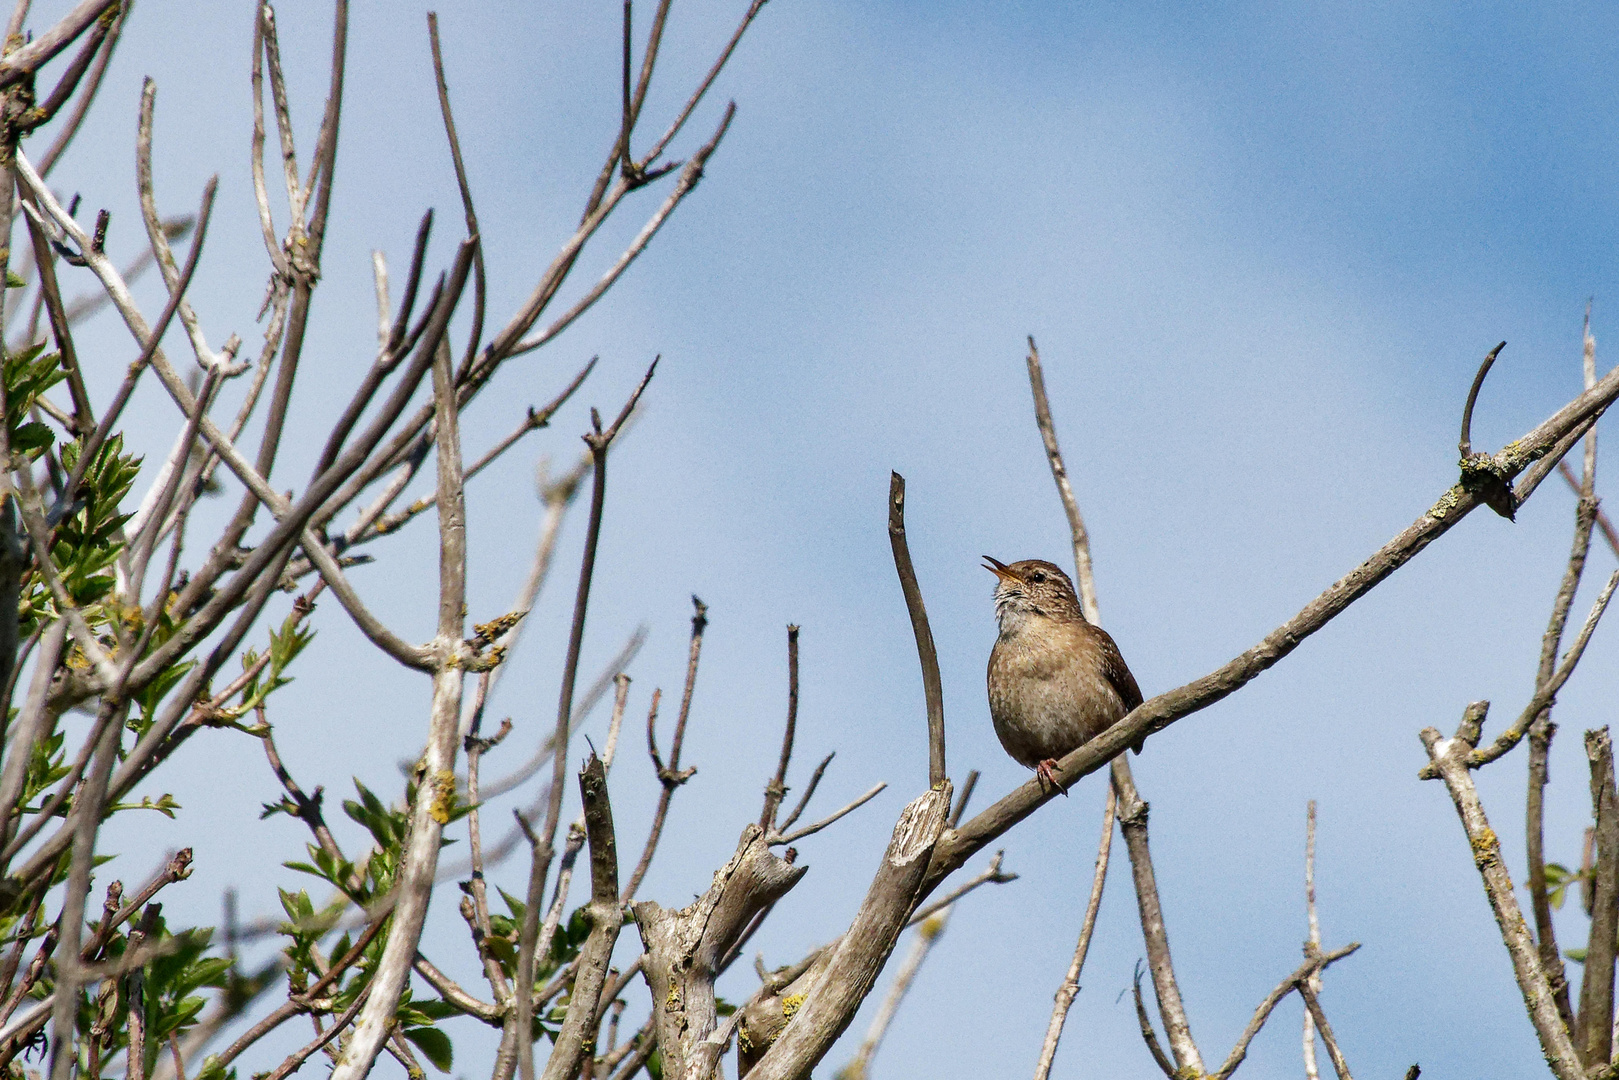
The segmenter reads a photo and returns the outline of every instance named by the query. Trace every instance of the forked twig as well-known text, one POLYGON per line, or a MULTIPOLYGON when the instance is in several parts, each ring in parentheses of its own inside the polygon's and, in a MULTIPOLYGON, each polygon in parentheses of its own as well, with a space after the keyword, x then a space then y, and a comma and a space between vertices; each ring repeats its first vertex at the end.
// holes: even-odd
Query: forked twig
POLYGON ((879 782, 866 792, 832 814, 813 824, 803 827, 785 835, 778 834, 770 838, 769 842, 771 846, 791 844, 824 829, 869 801, 886 788, 886 782, 879 782))

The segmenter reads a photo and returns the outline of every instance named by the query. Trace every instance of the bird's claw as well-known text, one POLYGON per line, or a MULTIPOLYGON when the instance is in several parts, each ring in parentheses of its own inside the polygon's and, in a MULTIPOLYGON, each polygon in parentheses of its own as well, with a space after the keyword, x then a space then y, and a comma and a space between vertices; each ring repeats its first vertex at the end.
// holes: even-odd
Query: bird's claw
POLYGON ((1056 760, 1048 758, 1040 762, 1036 767, 1037 776, 1045 783, 1050 785, 1067 797, 1068 793, 1067 788, 1058 780, 1056 772, 1058 764, 1056 760))

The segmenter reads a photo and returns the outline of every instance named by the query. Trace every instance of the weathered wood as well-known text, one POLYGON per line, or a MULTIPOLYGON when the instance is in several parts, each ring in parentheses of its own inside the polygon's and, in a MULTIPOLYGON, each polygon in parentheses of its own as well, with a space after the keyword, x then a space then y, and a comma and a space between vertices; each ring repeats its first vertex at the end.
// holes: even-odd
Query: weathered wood
POLYGON ((804 1080, 846 1028, 874 983, 916 905, 933 849, 944 829, 951 805, 951 786, 948 780, 907 805, 896 824, 888 849, 855 918, 833 950, 823 972, 775 1042, 748 1075, 749 1080, 804 1080))
POLYGON ((643 970, 652 994, 664 1077, 685 1078, 702 1062, 710 1071, 718 1058, 718 1052, 698 1053, 699 1046, 717 1029, 714 983, 719 964, 756 913, 781 897, 802 877, 808 867, 789 863, 771 852, 764 830, 752 822, 744 829, 734 856, 716 873, 708 892, 686 908, 669 912, 653 901, 638 902, 633 907, 646 954, 643 970))

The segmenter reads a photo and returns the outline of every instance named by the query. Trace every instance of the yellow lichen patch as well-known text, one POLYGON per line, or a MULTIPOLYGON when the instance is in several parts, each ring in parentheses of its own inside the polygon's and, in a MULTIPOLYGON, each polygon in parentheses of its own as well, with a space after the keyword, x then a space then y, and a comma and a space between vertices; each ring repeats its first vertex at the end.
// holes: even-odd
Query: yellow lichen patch
POLYGON ((455 776, 451 770, 441 770, 434 777, 434 795, 430 810, 431 817, 441 825, 448 823, 455 806, 456 799, 455 776))
POLYGON ((677 984, 671 983, 668 995, 666 1001, 666 1009, 675 1009, 679 1007, 681 1002, 681 998, 679 988, 677 984))
POLYGON ((491 671, 505 660, 506 648, 497 645, 490 648, 487 654, 480 656, 473 656, 464 660, 463 666, 467 671, 477 673, 491 671))
POLYGON ((1486 828, 1471 843, 1476 865, 1483 868, 1499 860, 1499 840, 1492 829, 1486 828))
POLYGON ((784 1018, 789 1019, 794 1016, 805 1000, 806 994, 795 994, 782 997, 782 1014, 784 1018))
POLYGON ((490 622, 475 625, 476 639, 487 642, 493 642, 515 626, 523 617, 526 612, 512 612, 498 617, 490 622))
POLYGON ((1450 488, 1430 509, 1427 516, 1435 520, 1442 521, 1455 509, 1462 495, 1462 489, 1459 484, 1450 488))

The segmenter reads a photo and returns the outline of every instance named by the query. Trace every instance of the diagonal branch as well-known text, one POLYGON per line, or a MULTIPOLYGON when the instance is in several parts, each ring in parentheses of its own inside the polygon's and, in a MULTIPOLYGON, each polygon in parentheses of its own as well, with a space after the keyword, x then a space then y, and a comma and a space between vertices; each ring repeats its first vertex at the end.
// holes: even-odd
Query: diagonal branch
POLYGON ((1315 980, 1325 968, 1358 950, 1360 943, 1352 943, 1342 948, 1312 957, 1279 984, 1260 1004, 1221 1068, 1209 1080, 1226 1080, 1245 1059, 1248 1047, 1277 1005, 1290 993, 1315 980))
MULTIPOLYGON (((1535 719, 1548 710, 1556 700, 1556 695, 1574 671, 1619 582, 1619 571, 1615 571, 1595 601, 1577 638, 1564 655, 1555 672, 1540 686, 1516 721, 1487 748, 1474 751, 1469 760, 1469 767, 1477 768, 1498 759, 1517 745, 1535 719)), ((1432 779, 1433 772, 1426 766, 1420 775, 1424 779, 1432 779)))
MULTIPOLYGON (((1461 521, 1481 503, 1481 498, 1458 483, 1449 489, 1412 524, 1254 646, 1212 672, 1143 703, 1107 731, 1060 760, 1058 779, 1066 785, 1103 767, 1128 746, 1230 695, 1280 661, 1299 645, 1461 521)), ((1619 395, 1618 367, 1533 430, 1501 450, 1491 459, 1504 477, 1519 478, 1514 493, 1519 503, 1526 499, 1587 428, 1619 395)), ((1056 794, 1033 778, 941 840, 935 849, 923 890, 925 896, 970 857, 1043 805, 1056 794)))
POLYGON ((1568 1028, 1564 1025, 1534 942, 1515 897, 1511 879, 1503 863, 1498 837, 1490 826, 1473 781, 1467 760, 1479 737, 1488 702, 1476 702, 1469 706, 1455 736, 1447 739, 1431 726, 1419 734, 1433 766, 1449 792, 1471 847, 1531 1021, 1536 1030, 1546 1062, 1558 1080, 1584 1080, 1584 1069, 1568 1028))
POLYGON ((45 33, 0 59, 0 87, 8 86, 37 72, 44 64, 74 41, 91 23, 100 18, 120 0, 82 0, 78 5, 45 33))
POLYGON ((772 846, 791 844, 824 829, 869 801, 886 788, 886 782, 879 782, 859 797, 827 817, 811 825, 803 827, 785 835, 773 834, 769 841, 772 846))
POLYGON ((951 804, 951 785, 947 779, 906 806, 899 819, 882 862, 851 925, 824 959, 824 968, 783 1032, 749 1074, 750 1080, 783 1080, 806 1076, 847 1027, 887 959, 916 904, 931 851, 944 831, 951 804))

